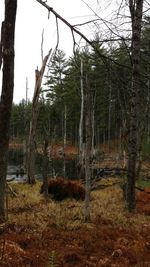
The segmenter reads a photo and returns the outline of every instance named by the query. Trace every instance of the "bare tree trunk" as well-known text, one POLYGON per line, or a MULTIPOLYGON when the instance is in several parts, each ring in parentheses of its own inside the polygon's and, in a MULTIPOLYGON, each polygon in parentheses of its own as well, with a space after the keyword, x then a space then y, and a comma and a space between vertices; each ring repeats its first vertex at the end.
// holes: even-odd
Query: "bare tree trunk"
POLYGON ((91 104, 90 89, 89 82, 87 76, 86 77, 86 100, 85 105, 86 103, 85 112, 85 127, 86 135, 85 154, 85 176, 86 180, 85 189, 85 221, 89 221, 90 219, 90 202, 91 184, 91 174, 90 165, 91 147, 91 143, 92 139, 91 132, 91 104))
POLYGON ((111 76, 111 67, 110 65, 109 76, 109 101, 108 116, 108 150, 110 153, 110 145, 111 131, 111 116, 112 102, 112 98, 111 100, 112 96, 112 91, 111 76))
POLYGON ((5 192, 6 184, 7 162, 8 154, 9 136, 9 132, 11 112, 13 98, 14 80, 14 44, 15 26, 17 6, 17 0, 6 0, 5 3, 5 19, 3 23, 3 32, 2 37, 3 41, 1 42, 2 48, 1 47, 2 55, 3 67, 2 90, 0 104, 0 215, 1 219, 5 219, 5 192))
POLYGON ((43 153, 43 183, 44 195, 46 201, 48 197, 48 167, 49 163, 48 154, 48 138, 46 135, 45 139, 43 153))
POLYGON ((84 152, 85 148, 83 144, 83 126, 84 110, 84 102, 85 102, 84 98, 84 94, 83 79, 83 60, 81 57, 81 65, 80 69, 81 75, 80 79, 81 93, 81 107, 80 114, 79 131, 79 164, 78 162, 79 166, 79 177, 82 178, 84 171, 85 168, 84 163, 84 152))
POLYGON ((84 104, 84 96, 83 81, 83 61, 81 58, 81 79, 80 77, 81 81, 80 79, 81 89, 81 109, 80 116, 79 131, 79 155, 82 154, 83 137, 83 120, 84 104))
POLYGON ((127 182, 127 205, 129 212, 133 211, 134 210, 136 205, 135 200, 135 188, 136 172, 137 152, 138 146, 139 120, 140 104, 139 106, 140 84, 140 54, 141 26, 142 18, 143 4, 143 0, 139 0, 133 1, 134 0, 129 0, 129 4, 132 22, 132 78, 131 91, 130 114, 129 138, 128 151, 129 154, 128 159, 127 182))
POLYGON ((94 102, 92 104, 92 109, 91 114, 92 112, 91 117, 92 117, 91 121, 92 135, 92 143, 91 147, 92 155, 94 154, 95 144, 94 145, 95 141, 94 143, 95 137, 95 100, 93 100, 94 102))
POLYGON ((45 57, 43 61, 42 66, 40 71, 36 70, 36 77, 34 93, 32 104, 32 109, 30 125, 30 129, 28 145, 28 154, 27 158, 28 162, 27 171, 27 182, 30 184, 34 184, 35 182, 35 176, 34 178, 35 172, 35 159, 36 141, 36 131, 38 114, 39 106, 39 97, 41 90, 41 85, 43 76, 48 59, 51 53, 51 49, 48 54, 45 57))
POLYGON ((65 179, 66 175, 66 158, 65 151, 66 145, 66 141, 67 135, 66 137, 67 134, 66 129, 67 131, 66 125, 67 127, 67 107, 65 104, 64 111, 64 130, 63 128, 64 133, 63 136, 64 134, 63 139, 63 174, 65 179))
POLYGON ((24 148, 24 167, 26 171, 27 167, 27 160, 28 144, 28 121, 27 117, 28 113, 27 115, 28 111, 27 113, 28 98, 28 78, 26 78, 26 94, 25 109, 25 133, 24 148))
MULTIPOLYGON (((147 129, 147 141, 149 145, 150 142, 150 114, 148 113, 147 129)), ((147 83, 148 89, 148 103, 150 103, 150 75, 149 75, 147 83)), ((150 68, 148 68, 148 73, 150 73, 150 68)))

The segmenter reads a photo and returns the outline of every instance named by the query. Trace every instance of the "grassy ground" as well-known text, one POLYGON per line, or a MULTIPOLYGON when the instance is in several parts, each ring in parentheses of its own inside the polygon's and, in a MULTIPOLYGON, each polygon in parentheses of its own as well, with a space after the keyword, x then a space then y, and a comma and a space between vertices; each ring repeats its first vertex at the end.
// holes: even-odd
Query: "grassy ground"
MULTIPOLYGON (((132 215, 127 212, 122 197, 122 193, 120 187, 116 185, 108 187, 102 190, 93 191, 91 195, 91 223, 84 223, 84 201, 67 200, 60 202, 55 202, 50 197, 46 203, 40 192, 41 183, 37 182, 34 186, 23 184, 11 184, 13 189, 17 194, 17 198, 9 194, 8 201, 8 220, 0 234, 0 266, 7 267, 23 267, 27 266, 38 267, 66 266, 109 267, 127 267, 131 266, 140 267, 146 267, 150 266, 150 216, 145 215, 142 211, 142 206, 132 215)), ((113 182, 110 179, 109 183, 113 182)))

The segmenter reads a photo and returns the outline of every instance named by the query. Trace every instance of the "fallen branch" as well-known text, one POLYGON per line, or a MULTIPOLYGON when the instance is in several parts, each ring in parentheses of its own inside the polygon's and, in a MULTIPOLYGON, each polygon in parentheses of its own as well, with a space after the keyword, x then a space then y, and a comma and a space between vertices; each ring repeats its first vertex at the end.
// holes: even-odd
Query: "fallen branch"
POLYGON ((7 193, 11 193, 14 197, 17 197, 17 193, 13 190, 11 186, 7 184, 7 189, 9 192, 7 193))

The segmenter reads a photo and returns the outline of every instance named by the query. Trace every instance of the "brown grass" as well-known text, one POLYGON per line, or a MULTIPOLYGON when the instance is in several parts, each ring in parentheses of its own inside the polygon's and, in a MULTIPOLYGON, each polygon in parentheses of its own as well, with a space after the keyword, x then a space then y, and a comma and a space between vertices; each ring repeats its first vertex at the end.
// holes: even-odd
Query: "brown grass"
POLYGON ((112 267, 116 266, 121 267, 145 267, 150 266, 150 217, 136 212, 131 215, 126 211, 122 199, 122 193, 120 187, 116 185, 105 189, 92 192, 91 201, 91 215, 92 219, 90 223, 84 223, 84 203, 85 202, 67 199, 60 202, 57 202, 49 198, 47 204, 40 193, 41 183, 37 182, 34 186, 23 184, 12 184, 12 188, 17 192, 18 196, 16 197, 9 196, 9 208, 8 221, 4 229, 4 233, 0 235, 0 245, 5 241, 3 260, 0 261, 2 267, 24 267, 28 266, 37 267, 47 267, 55 265, 59 267, 64 266, 87 267, 112 267))

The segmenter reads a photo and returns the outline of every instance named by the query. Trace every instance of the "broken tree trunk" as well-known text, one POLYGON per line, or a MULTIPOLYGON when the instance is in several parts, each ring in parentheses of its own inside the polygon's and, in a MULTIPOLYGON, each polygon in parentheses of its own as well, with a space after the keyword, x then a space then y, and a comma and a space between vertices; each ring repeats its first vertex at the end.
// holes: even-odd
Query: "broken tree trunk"
POLYGON ((34 94, 32 104, 32 111, 31 115, 30 128, 28 146, 28 151, 27 162, 28 160, 27 169, 27 182, 30 184, 34 184, 35 182, 35 159, 36 141, 36 131, 38 114, 39 106, 39 95, 40 97, 42 79, 43 77, 46 65, 52 50, 50 50, 48 54, 45 57, 42 63, 42 66, 40 71, 36 70, 36 76, 34 94))

